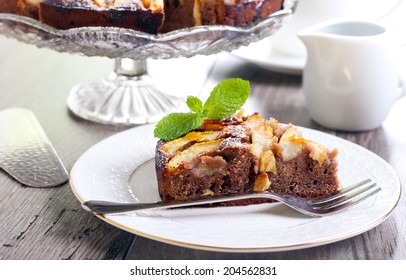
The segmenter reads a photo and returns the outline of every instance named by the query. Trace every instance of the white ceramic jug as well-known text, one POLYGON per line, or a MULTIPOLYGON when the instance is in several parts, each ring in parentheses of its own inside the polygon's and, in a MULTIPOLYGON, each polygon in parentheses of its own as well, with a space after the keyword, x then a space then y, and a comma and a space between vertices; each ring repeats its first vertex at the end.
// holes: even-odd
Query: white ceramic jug
POLYGON ((303 73, 303 87, 307 107, 311 118, 323 126, 334 129, 352 131, 370 130, 380 126, 395 101, 405 94, 406 88, 400 86, 397 59, 399 55, 399 48, 387 33, 384 27, 375 23, 369 22, 341 20, 333 20, 318 24, 303 30, 298 33, 299 38, 303 41, 307 49, 308 57, 303 73))

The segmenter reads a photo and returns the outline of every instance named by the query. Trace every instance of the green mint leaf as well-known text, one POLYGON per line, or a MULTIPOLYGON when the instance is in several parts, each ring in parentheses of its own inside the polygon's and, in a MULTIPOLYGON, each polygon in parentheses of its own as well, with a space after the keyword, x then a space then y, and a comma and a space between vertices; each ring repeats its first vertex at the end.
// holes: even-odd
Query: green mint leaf
POLYGON ((203 124, 204 120, 204 116, 200 113, 195 113, 191 112, 189 113, 172 113, 164 117, 156 126, 154 130, 154 136, 161 139, 169 141, 177 138, 197 128, 203 124))
POLYGON ((186 102, 189 109, 194 112, 184 113, 172 113, 163 118, 156 126, 154 132, 155 137, 168 141, 175 139, 197 128, 203 124, 205 117, 207 117, 213 120, 219 120, 230 116, 243 106, 249 95, 250 90, 250 86, 249 82, 238 78, 223 81, 215 87, 204 105, 199 98, 189 95, 186 102))
POLYGON ((199 113, 203 112, 203 105, 202 101, 198 98, 194 96, 188 96, 187 99, 186 103, 190 110, 195 111, 193 112, 199 113))
POLYGON ((211 119, 215 120, 219 120, 230 116, 243 106, 247 99, 249 95, 250 90, 250 86, 249 82, 238 78, 225 80, 220 83, 214 88, 209 97, 204 105, 204 115, 211 119))

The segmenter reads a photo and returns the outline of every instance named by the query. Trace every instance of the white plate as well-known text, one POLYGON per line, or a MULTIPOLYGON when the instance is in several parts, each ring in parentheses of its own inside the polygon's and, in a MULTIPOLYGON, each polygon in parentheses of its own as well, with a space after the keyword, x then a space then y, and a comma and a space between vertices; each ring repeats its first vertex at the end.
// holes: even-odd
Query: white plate
POLYGON ((236 56, 255 64, 267 70, 288 74, 301 75, 305 65, 306 61, 306 57, 296 57, 287 55, 277 52, 273 51, 270 37, 260 41, 253 43, 246 47, 242 47, 232 52, 236 56))
MULTIPOLYGON (((305 137, 313 139, 331 148, 336 146, 339 150, 339 178, 344 186, 370 177, 383 189, 378 194, 340 213, 322 218, 311 218, 298 213, 283 204, 277 203, 232 207, 179 209, 163 210, 145 210, 137 213, 115 214, 98 217, 119 228, 151 239, 186 247, 216 251, 241 252, 266 252, 306 248, 330 243, 360 234, 380 224, 392 213, 400 198, 401 188, 399 178, 390 165, 373 153, 353 143, 318 131, 302 128, 305 137)), ((156 140, 152 137, 153 125, 148 125, 131 129, 117 134, 93 146, 79 158, 71 170, 70 179, 72 189, 80 202, 93 199, 123 202, 159 200, 153 159, 156 140)))

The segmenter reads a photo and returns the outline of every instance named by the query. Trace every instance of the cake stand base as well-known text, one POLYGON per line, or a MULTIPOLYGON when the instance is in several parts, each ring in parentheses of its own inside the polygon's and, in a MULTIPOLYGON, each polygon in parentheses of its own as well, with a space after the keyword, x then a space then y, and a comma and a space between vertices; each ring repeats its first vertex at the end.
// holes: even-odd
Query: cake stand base
POLYGON ((136 125, 157 122, 165 115, 176 110, 183 100, 182 98, 165 94, 156 88, 147 73, 146 60, 138 61, 130 59, 120 59, 116 59, 115 70, 110 76, 97 82, 81 84, 72 88, 67 101, 68 106, 71 111, 78 116, 85 119, 100 123, 115 125, 136 125))

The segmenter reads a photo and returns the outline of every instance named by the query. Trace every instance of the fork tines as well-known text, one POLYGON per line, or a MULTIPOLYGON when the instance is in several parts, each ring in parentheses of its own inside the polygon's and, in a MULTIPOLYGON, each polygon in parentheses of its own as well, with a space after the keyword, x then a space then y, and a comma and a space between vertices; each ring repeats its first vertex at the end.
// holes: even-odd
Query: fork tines
POLYGON ((380 191, 382 189, 375 183, 371 183, 371 179, 368 179, 342 189, 337 194, 327 197, 313 200, 312 203, 315 209, 319 210, 317 211, 335 212, 346 207, 357 203, 367 198, 380 191))

